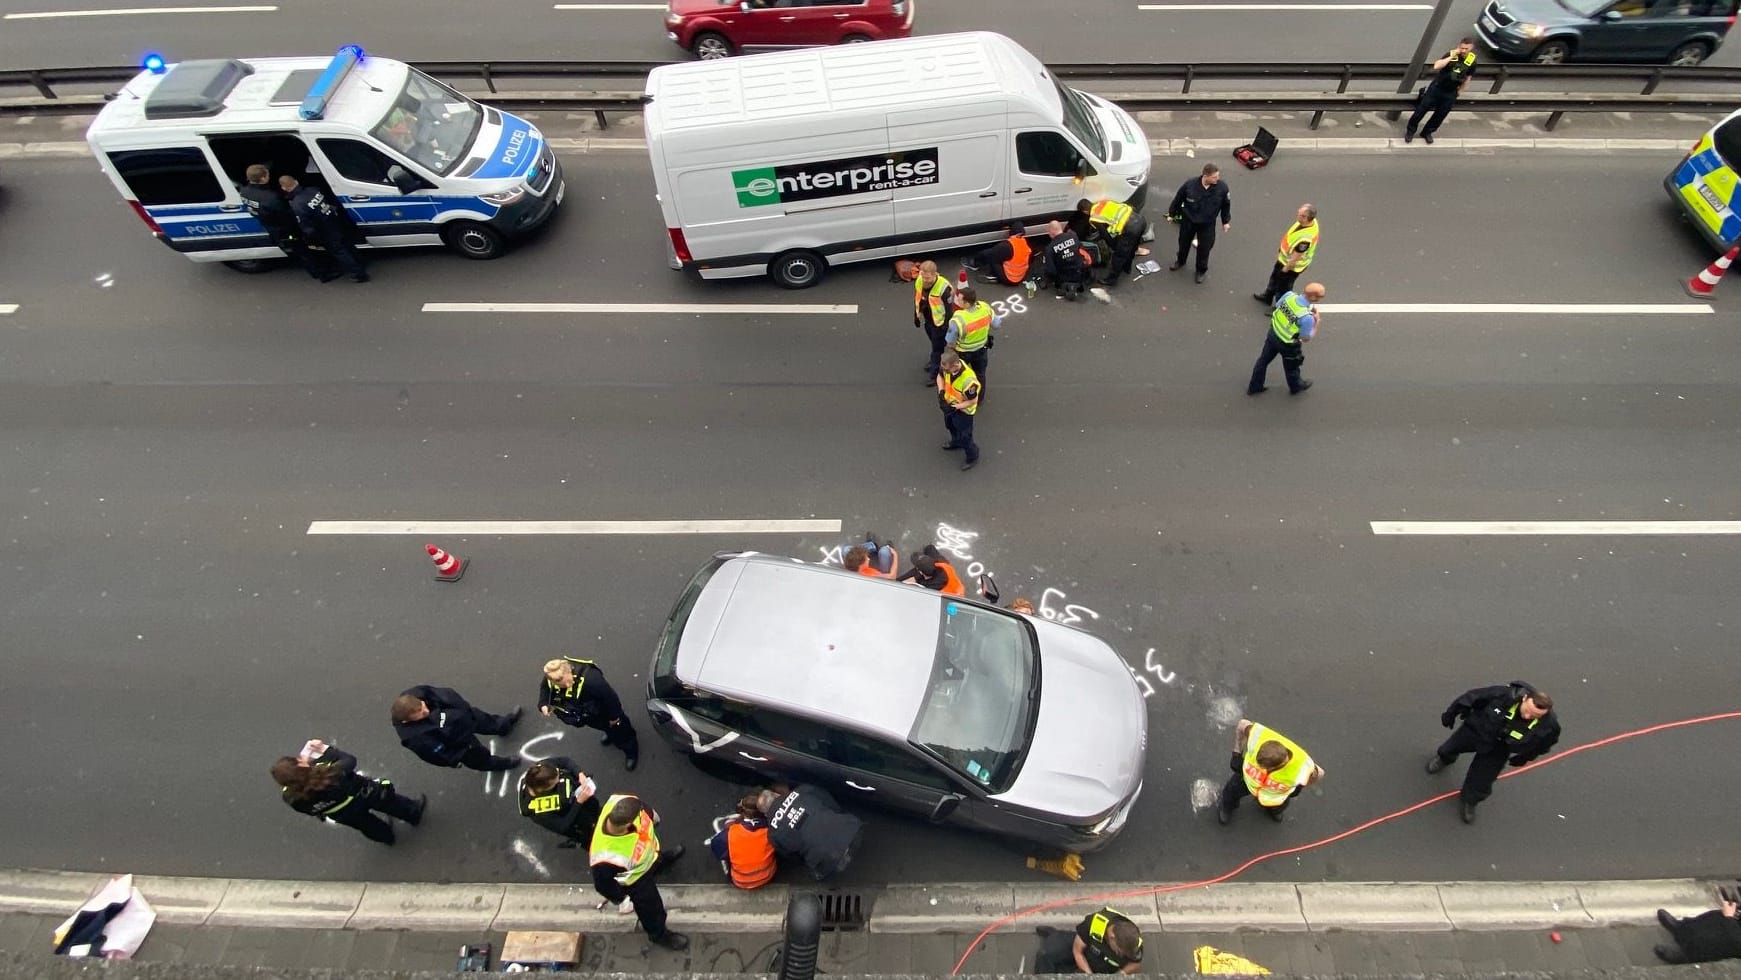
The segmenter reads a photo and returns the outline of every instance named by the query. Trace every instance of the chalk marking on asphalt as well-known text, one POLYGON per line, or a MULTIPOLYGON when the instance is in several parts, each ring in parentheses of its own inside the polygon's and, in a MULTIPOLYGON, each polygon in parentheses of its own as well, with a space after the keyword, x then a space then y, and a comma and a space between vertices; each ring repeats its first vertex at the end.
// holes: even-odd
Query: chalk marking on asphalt
POLYGON ((1306 3, 1234 3, 1176 4, 1138 4, 1138 11, 1206 11, 1223 12, 1260 11, 1264 12, 1313 11, 1366 11, 1391 12, 1432 10, 1433 6, 1429 4, 1412 4, 1306 3))
POLYGON ((529 844, 522 838, 516 837, 512 843, 512 852, 531 867, 540 877, 547 879, 551 877, 551 872, 529 844))
POLYGON ((18 304, 6 304, 0 303, 0 316, 6 316, 15 313, 19 308, 18 304))
POLYGON ((635 535, 839 533, 843 526, 841 520, 770 519, 766 520, 631 520, 609 521, 312 521, 306 533, 312 535, 635 535))
POLYGON ((671 304, 655 303, 633 304, 595 303, 507 303, 424 303, 422 311, 428 313, 676 313, 703 314, 796 314, 819 315, 857 314, 857 304, 671 304))
POLYGON ((1684 520, 1678 521, 1370 521, 1371 531, 1376 535, 1433 536, 1559 536, 1636 535, 1640 536, 1725 535, 1741 534, 1741 521, 1711 521, 1684 520))
POLYGON ((0 19, 11 20, 166 14, 247 13, 276 12, 279 8, 275 5, 258 5, 254 6, 223 6, 151 7, 95 9, 7 13, 0 19))
POLYGON ((1712 305, 1701 303, 1646 304, 1506 303, 1395 303, 1319 303, 1317 308, 1326 313, 1457 314, 1537 314, 1560 315, 1702 315, 1715 313, 1712 305))

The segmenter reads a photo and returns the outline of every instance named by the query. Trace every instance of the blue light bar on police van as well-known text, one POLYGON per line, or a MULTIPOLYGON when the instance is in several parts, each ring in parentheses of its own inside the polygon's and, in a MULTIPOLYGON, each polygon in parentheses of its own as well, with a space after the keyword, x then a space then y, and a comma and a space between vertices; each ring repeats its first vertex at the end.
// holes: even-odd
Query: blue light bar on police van
POLYGON ((322 118, 330 100, 349 73, 364 57, 364 50, 358 45, 347 45, 339 50, 303 100, 299 109, 300 119, 311 120, 322 118))
POLYGON ((166 69, 166 64, 164 58, 159 54, 154 52, 146 54, 141 64, 145 70, 153 74, 163 74, 166 69))

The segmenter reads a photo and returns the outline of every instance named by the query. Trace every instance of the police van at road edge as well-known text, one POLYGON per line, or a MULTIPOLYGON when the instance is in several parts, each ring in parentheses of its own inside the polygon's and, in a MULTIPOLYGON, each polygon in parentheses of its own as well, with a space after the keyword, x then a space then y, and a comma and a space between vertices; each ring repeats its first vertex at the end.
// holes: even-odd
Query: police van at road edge
POLYGON ((197 262, 222 262, 247 272, 283 257, 238 194, 248 165, 267 164, 275 189, 282 174, 326 191, 355 226, 361 245, 374 248, 445 244, 467 258, 488 259, 502 255, 508 242, 546 223, 566 191, 560 167, 539 129, 523 119, 478 103, 401 62, 369 56, 351 45, 332 58, 201 59, 168 66, 156 57, 102 108, 85 136, 101 168, 157 238, 197 262))
POLYGON ((1664 180, 1664 187, 1705 238, 1721 252, 1741 242, 1741 188, 1738 184, 1738 169, 1741 165, 1741 111, 1736 111, 1707 131, 1680 164, 1664 180))

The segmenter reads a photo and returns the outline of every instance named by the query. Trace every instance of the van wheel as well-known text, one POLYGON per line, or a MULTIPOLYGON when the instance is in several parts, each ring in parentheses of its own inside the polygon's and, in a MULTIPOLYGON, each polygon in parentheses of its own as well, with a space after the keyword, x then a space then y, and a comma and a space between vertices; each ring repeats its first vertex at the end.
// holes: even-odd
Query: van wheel
POLYGON ((1697 41, 1690 41, 1679 46, 1670 55, 1668 61, 1669 66, 1691 67, 1700 65, 1710 54, 1710 48, 1705 42, 1697 41))
POLYGON ((240 260, 226 261, 221 264, 235 271, 246 274, 259 274, 273 270, 279 263, 270 259, 251 259, 247 260, 240 260))
POLYGON ((781 287, 789 289, 800 289, 809 287, 820 281, 826 271, 827 265, 822 257, 808 250, 796 250, 779 255, 770 265, 769 273, 781 287))
POLYGON ((874 39, 864 34, 851 34, 842 38, 840 44, 854 44, 870 42, 874 39))
POLYGON ((722 35, 714 32, 703 32, 695 37, 690 50, 701 60, 718 60, 732 56, 734 52, 733 47, 729 40, 722 35))
POLYGON ((1552 40, 1541 45, 1531 54, 1531 61, 1538 64, 1562 64, 1570 59, 1572 52, 1569 42, 1562 40, 1552 40))
POLYGON ((441 233, 444 242, 454 251, 465 257, 476 260, 486 260, 498 258, 505 252, 504 237, 495 230, 484 225, 468 221, 457 221, 445 227, 441 233))

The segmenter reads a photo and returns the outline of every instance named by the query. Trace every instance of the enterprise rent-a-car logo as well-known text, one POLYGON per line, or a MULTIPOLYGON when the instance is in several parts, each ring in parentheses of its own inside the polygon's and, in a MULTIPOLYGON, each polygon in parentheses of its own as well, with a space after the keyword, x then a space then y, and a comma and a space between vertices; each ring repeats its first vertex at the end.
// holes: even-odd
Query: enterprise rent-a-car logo
POLYGON ((931 184, 938 182, 938 149, 932 147, 889 153, 816 162, 747 169, 731 172, 740 207, 752 207, 931 184))

